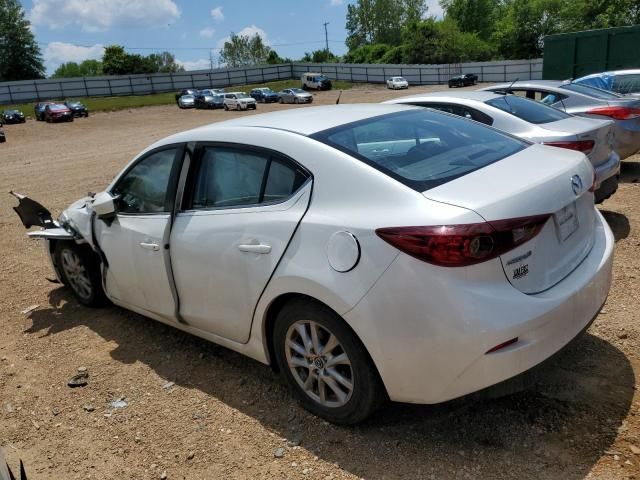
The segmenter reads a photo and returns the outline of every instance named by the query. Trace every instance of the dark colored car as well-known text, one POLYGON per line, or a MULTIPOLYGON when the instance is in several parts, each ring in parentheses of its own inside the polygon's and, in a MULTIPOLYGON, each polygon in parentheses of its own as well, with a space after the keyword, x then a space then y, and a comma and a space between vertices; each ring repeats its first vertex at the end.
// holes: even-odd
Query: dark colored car
POLYGON ((85 105, 78 101, 67 101, 63 104, 71 110, 73 116, 76 117, 85 117, 85 118, 89 116, 89 111, 85 105))
POLYGON ((12 124, 25 123, 25 117, 22 111, 16 110, 4 110, 0 115, 0 125, 5 124, 12 124))
POLYGON ((44 120, 49 123, 56 122, 72 122, 74 118, 72 112, 66 105, 62 104, 47 104, 44 109, 44 120))
POLYGON ((34 112, 36 121, 44 121, 44 115, 45 107, 48 105, 52 104, 54 102, 39 102, 34 105, 34 112))
POLYGON ((196 109, 220 109, 224 107, 224 94, 212 94, 200 92, 195 95, 195 100, 194 104, 196 109))
POLYGON ((175 94, 175 99, 177 104, 179 99, 179 98, 184 95, 194 95, 194 96, 198 94, 198 91, 194 89, 184 89, 179 92, 180 93, 175 94))
POLYGON ((279 101, 279 95, 268 87, 264 88, 260 88, 252 89, 250 93, 250 96, 260 103, 274 103, 279 101))
POLYGON ((477 84, 479 78, 474 74, 468 73, 462 75, 451 78, 448 82, 449 88, 456 87, 463 87, 477 84))
POLYGON ((1 129, 0 132, 0 143, 2 143, 6 142, 6 138, 4 133, 1 129))

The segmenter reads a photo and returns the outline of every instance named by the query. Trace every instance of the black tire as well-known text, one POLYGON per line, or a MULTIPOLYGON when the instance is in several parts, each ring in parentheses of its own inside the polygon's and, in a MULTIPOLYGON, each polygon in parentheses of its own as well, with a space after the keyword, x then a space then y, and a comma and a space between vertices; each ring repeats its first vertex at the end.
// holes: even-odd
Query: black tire
POLYGON ((89 113, 87 111, 84 115, 85 118, 88 118, 89 117, 89 113))
POLYGON ((283 98, 279 98, 279 100, 278 100, 280 104, 284 104, 284 102, 283 98))
POLYGON ((228 105, 226 104, 224 104, 223 107, 225 111, 228 111, 229 109, 228 105))
POLYGON ((298 97, 295 97, 294 99, 294 103, 297 104, 299 104, 299 100, 298 97))
MULTIPOLYGON (((376 368, 364 346, 342 318, 326 306, 312 300, 296 299, 284 306, 276 318, 273 334, 273 342, 276 361, 281 375, 303 407, 316 415, 336 424, 354 424, 360 422, 372 414, 387 402, 388 398, 376 368), (312 321, 335 336, 339 343, 339 348, 348 356, 351 366, 353 388, 350 396, 343 406, 326 406, 315 400, 304 391, 292 373, 287 361, 287 334, 291 326, 298 321, 312 321)), ((321 375, 328 376, 323 368, 321 375)))
POLYGON ((54 252, 54 258, 63 282, 72 292, 78 301, 84 305, 91 307, 97 307, 105 305, 108 301, 102 286, 100 265, 96 255, 87 245, 80 246, 72 242, 58 242, 54 252), (79 267, 85 271, 86 290, 78 286, 78 282, 72 278, 68 272, 69 267, 65 267, 67 258, 77 258, 79 267))

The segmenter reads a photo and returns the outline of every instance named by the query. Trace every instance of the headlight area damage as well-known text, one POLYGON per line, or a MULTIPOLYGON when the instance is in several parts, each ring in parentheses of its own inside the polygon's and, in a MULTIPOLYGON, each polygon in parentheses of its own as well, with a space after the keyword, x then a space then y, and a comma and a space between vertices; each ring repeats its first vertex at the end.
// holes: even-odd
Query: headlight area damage
POLYGON ((19 203, 14 209, 20 218, 25 228, 40 227, 39 230, 28 231, 27 235, 32 238, 45 240, 48 253, 58 281, 63 281, 59 266, 54 255, 56 244, 60 242, 70 242, 85 248, 90 248, 100 259, 105 268, 108 264, 104 255, 95 240, 94 224, 96 213, 92 207, 94 199, 94 193, 72 204, 62 213, 57 221, 53 219, 49 210, 39 203, 24 195, 13 191, 8 192, 17 199, 19 203))

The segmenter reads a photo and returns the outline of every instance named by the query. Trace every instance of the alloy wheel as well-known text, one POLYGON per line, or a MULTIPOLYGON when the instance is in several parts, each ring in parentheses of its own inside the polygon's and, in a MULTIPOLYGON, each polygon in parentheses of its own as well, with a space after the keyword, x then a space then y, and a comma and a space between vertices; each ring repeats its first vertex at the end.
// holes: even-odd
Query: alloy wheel
POLYGON ((335 408, 344 406, 351 398, 354 386, 354 377, 351 362, 346 352, 335 335, 325 327, 315 321, 307 320, 301 320, 292 324, 288 329, 285 342, 285 350, 287 363, 290 371, 296 382, 307 395, 316 402, 325 407, 335 408))
POLYGON ((89 300, 93 293, 93 288, 90 277, 79 256, 75 251, 66 248, 61 252, 62 268, 65 276, 74 292, 80 297, 85 300, 89 300))

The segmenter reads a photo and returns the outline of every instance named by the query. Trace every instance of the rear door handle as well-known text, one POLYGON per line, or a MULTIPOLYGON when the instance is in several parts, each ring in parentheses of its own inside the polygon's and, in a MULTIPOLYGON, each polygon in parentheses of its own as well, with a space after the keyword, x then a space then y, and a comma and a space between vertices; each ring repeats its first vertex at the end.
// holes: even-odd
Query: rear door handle
POLYGON ((143 249, 145 249, 154 251, 158 251, 160 248, 158 244, 152 243, 141 242, 140 245, 143 249))
POLYGON ((271 249, 271 245, 257 244, 241 244, 243 245, 238 245, 238 249, 243 252, 266 254, 270 253, 271 249))

